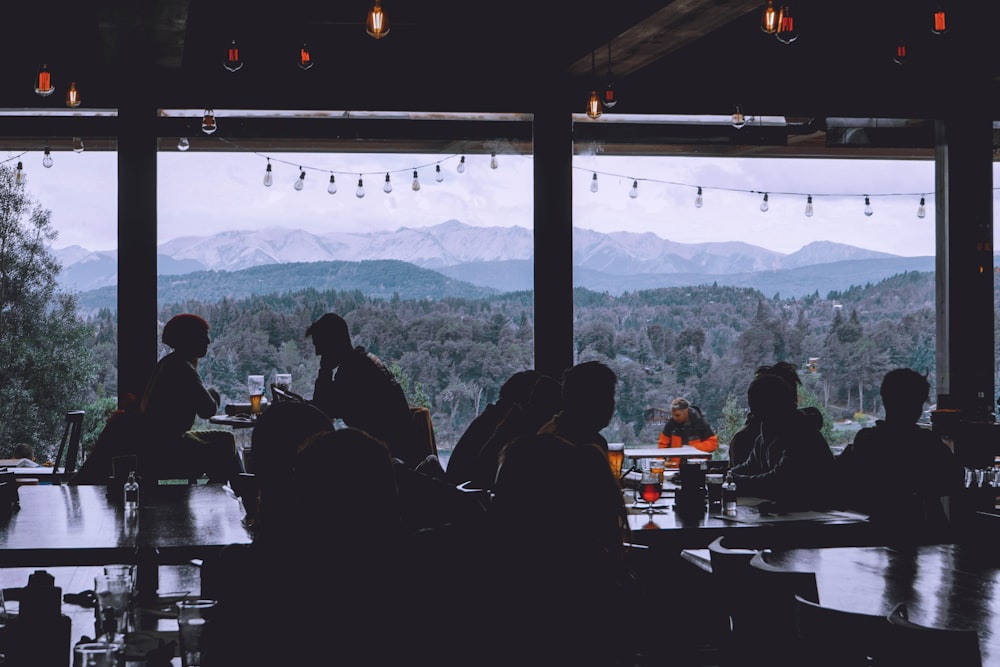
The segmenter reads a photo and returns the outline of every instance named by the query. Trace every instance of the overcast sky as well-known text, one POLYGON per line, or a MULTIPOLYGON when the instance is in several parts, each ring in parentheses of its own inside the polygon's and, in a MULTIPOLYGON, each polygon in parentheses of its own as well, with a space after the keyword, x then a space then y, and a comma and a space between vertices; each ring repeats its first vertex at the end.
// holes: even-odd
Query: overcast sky
MULTIPOLYGON (((934 255, 934 175, 931 161, 680 158, 580 156, 574 160, 574 225, 602 232, 622 231, 647 232, 678 242, 742 241, 784 253, 794 252, 811 241, 826 240, 907 256, 934 255), (926 193, 927 216, 920 220, 916 214, 920 195, 926 193), (804 211, 807 194, 813 194, 814 216, 806 218, 804 211), (694 202, 697 186, 703 189, 704 206, 696 209, 694 202), (874 215, 864 216, 864 195, 869 195, 874 215), (763 192, 769 193, 769 211, 759 211, 763 192), (589 191, 595 171, 598 175, 598 193, 589 191), (638 181, 638 197, 628 197, 634 181, 638 181)), ((289 154, 264 155, 238 151, 223 153, 160 152, 158 164, 159 197, 158 219, 160 243, 181 236, 270 227, 299 228, 318 233, 334 230, 354 232, 434 225, 452 218, 477 226, 532 226, 532 158, 499 153, 497 170, 489 168, 490 156, 467 155, 465 173, 456 172, 460 156, 369 154, 365 155, 289 154), (269 156, 275 183, 268 189, 262 183, 269 156), (302 192, 292 188, 301 168, 307 174, 302 192), (326 193, 331 173, 336 177, 337 195, 326 193), (412 191, 412 170, 419 170, 420 191, 412 191), (366 197, 355 196, 359 175, 363 178, 366 197), (392 193, 383 193, 386 171, 391 175, 392 193), (438 164, 445 179, 436 183, 434 176, 438 164)), ((117 158, 114 152, 54 153, 54 166, 43 168, 41 151, 7 156, 23 163, 29 190, 52 215, 60 236, 55 246, 81 245, 94 251, 116 248, 117 158)))

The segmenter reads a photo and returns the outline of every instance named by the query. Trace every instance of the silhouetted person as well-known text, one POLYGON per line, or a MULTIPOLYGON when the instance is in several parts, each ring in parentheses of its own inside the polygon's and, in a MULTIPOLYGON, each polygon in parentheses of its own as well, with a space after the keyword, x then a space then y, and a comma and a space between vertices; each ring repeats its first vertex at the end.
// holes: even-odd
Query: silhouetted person
POLYGON ((941 437, 916 423, 922 414, 924 404, 928 401, 930 385, 926 377, 911 369, 898 368, 887 372, 881 384, 880 390, 886 418, 876 421, 875 426, 861 429, 837 458, 838 484, 847 507, 870 514, 871 520, 895 531, 920 531, 925 534, 945 529, 949 523, 943 500, 963 487, 963 468, 950 448, 942 442, 941 437))
MULTIPOLYGON (((729 463, 731 467, 746 461, 760 432, 760 421, 752 412, 748 411, 745 424, 733 437, 729 445, 729 463)), ((764 365, 757 368, 754 377, 766 374, 772 374, 781 377, 795 390, 797 406, 798 402, 798 388, 803 384, 794 364, 784 361, 779 361, 772 365, 764 365)), ((822 426, 822 413, 813 406, 799 409, 803 414, 808 416, 822 426)))
POLYGON ((608 443, 600 431, 608 426, 614 414, 617 377, 613 370, 599 361, 581 362, 564 371, 562 379, 562 409, 538 430, 538 434, 555 434, 577 445, 595 445, 607 456, 608 443))
POLYGON ((220 398, 217 391, 204 385, 198 371, 198 360, 205 356, 210 342, 208 322, 194 314, 180 314, 170 319, 163 328, 162 342, 173 350, 161 358, 147 384, 140 402, 141 424, 150 441, 139 452, 139 470, 155 479, 183 472, 189 477, 196 477, 206 472, 209 482, 230 482, 235 492, 240 493, 239 480, 242 464, 237 453, 234 435, 230 429, 192 430, 196 416, 207 419, 217 413, 220 398))
POLYGON ((320 369, 317 376, 311 401, 332 419, 339 418, 349 427, 362 429, 388 445, 393 455, 412 467, 417 467, 430 452, 420 450, 414 435, 408 402, 402 387, 378 357, 361 346, 353 346, 347 323, 343 318, 334 313, 327 313, 311 324, 306 331, 306 336, 312 338, 316 354, 321 357, 320 369))
POLYGON ((777 375, 765 374, 753 379, 748 387, 747 396, 750 409, 761 421, 760 433, 746 462, 731 468, 740 496, 758 497, 773 501, 786 510, 827 507, 830 502, 830 478, 835 458, 815 421, 797 410, 793 387, 777 375))
POLYGON ((501 385, 496 402, 488 404, 483 411, 471 421, 456 443, 449 458, 444 479, 453 484, 460 484, 472 479, 474 472, 477 458, 498 425, 508 414, 515 405, 526 402, 539 375, 536 370, 525 370, 513 374, 501 385))
POLYGON ((22 442, 15 445, 13 451, 13 458, 18 459, 26 459, 33 462, 35 461, 34 447, 28 443, 22 442))
MULTIPOLYGON (((669 448, 691 446, 707 453, 714 452, 718 446, 718 439, 712 428, 705 419, 699 407, 690 403, 686 398, 676 397, 670 404, 671 416, 664 425, 658 438, 658 448, 669 448)), ((673 467, 679 466, 680 460, 676 457, 670 457, 667 462, 673 467)))

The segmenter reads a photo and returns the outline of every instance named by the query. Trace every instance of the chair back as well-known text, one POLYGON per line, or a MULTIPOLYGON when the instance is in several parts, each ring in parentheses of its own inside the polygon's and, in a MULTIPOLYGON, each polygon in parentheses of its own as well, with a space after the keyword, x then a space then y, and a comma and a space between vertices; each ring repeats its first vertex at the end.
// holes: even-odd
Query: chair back
POLYGON ((424 407, 410 406, 410 412, 413 438, 419 445, 425 456, 430 455, 437 455, 438 451, 430 412, 428 408, 424 407))
POLYGON ((936 627, 920 625, 909 620, 905 605, 899 603, 887 617, 892 629, 892 660, 890 664, 908 667, 929 667, 941 665, 952 667, 983 667, 978 634, 975 630, 936 627))
POLYGON ((796 616, 800 642, 801 655, 805 663, 815 667, 879 667, 886 665, 891 656, 889 649, 892 626, 885 615, 873 615, 847 611, 824 606, 795 594, 796 616))
POLYGON ((65 463, 62 474, 69 475, 75 472, 79 455, 83 419, 85 412, 78 410, 66 412, 64 430, 60 444, 54 461, 53 474, 58 474, 59 464, 65 452, 65 463))

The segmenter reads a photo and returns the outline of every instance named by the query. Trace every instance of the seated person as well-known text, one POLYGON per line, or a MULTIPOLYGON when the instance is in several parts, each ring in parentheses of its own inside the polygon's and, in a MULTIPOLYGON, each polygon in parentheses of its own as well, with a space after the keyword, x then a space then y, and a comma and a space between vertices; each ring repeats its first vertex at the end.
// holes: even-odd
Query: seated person
POLYGON ((617 377, 613 370, 599 361, 590 361, 577 364, 563 372, 561 395, 562 409, 538 430, 538 434, 554 434, 576 445, 590 444, 598 447, 606 457, 609 445, 600 431, 608 426, 614 414, 617 377))
POLYGON ((830 482, 834 461, 832 452, 817 423, 809 417, 798 411, 793 388, 778 375, 765 374, 753 379, 747 393, 749 408, 761 421, 760 432, 746 462, 731 468, 739 496, 756 497, 774 501, 780 509, 791 510, 828 508, 830 503, 830 482))
POLYGON ((15 444, 13 451, 13 459, 23 459, 28 462, 20 464, 29 467, 36 467, 39 465, 35 461, 34 447, 28 443, 23 442, 15 444))
POLYGON ((875 426, 861 429, 837 459, 837 480, 844 503, 847 507, 869 514, 872 521, 882 523, 891 528, 904 530, 945 529, 948 521, 942 500, 963 487, 963 469, 954 454, 938 435, 916 424, 929 397, 930 385, 926 377, 909 368, 898 368, 887 372, 881 384, 880 391, 885 411, 885 418, 876 422, 875 426))
POLYGON ((179 476, 194 478, 206 473, 210 483, 230 483, 235 493, 240 494, 239 474, 243 471, 232 431, 227 429, 192 430, 196 416, 207 419, 216 414, 219 406, 219 395, 217 391, 204 385, 198 371, 198 360, 206 355, 210 339, 208 334, 209 326, 205 320, 193 314, 181 314, 170 319, 163 328, 162 341, 173 350, 159 360, 140 400, 141 428, 148 437, 145 447, 139 453, 140 473, 154 479, 179 476))
MULTIPOLYGON (((665 423, 658 440, 658 448, 670 448, 686 446, 691 446, 707 453, 714 452, 718 446, 718 438, 704 417, 699 407, 691 404, 686 398, 678 397, 671 402, 671 418, 665 423)), ((667 458, 667 464, 671 467, 679 467, 680 461, 678 457, 667 458)))

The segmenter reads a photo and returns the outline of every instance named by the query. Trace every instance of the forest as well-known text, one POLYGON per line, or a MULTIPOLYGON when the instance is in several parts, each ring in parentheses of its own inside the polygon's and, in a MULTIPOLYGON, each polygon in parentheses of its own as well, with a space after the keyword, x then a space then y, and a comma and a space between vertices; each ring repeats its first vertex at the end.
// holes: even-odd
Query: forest
MULTIPOLYGON (((801 367, 800 404, 820 406, 827 418, 825 432, 833 446, 844 437, 832 429, 833 420, 863 421, 879 414, 878 386, 884 372, 896 366, 913 367, 935 381, 934 274, 908 271, 875 284, 796 299, 770 298, 753 289, 713 285, 645 290, 614 296, 578 288, 575 292, 576 361, 599 360, 613 368, 619 377, 616 417, 605 433, 609 440, 635 444, 654 442, 659 425, 646 423, 649 408, 666 407, 674 396, 684 396, 700 407, 724 443, 744 421, 746 386, 756 366, 786 359, 801 367)), ((193 299, 161 308, 160 324, 181 311, 197 313, 210 322, 212 343, 199 368, 205 383, 219 389, 225 402, 245 402, 247 374, 292 373, 292 389, 308 396, 319 364, 310 340, 303 335, 308 325, 325 312, 338 312, 348 321, 355 344, 367 347, 395 371, 412 404, 430 407, 439 447, 445 456, 472 418, 497 397, 501 383, 514 372, 532 367, 533 293, 517 292, 482 298, 406 299, 369 297, 360 291, 301 290, 207 303, 193 299)), ((92 351, 101 373, 89 398, 116 396, 115 314, 107 308, 87 319, 94 332, 92 351)))

